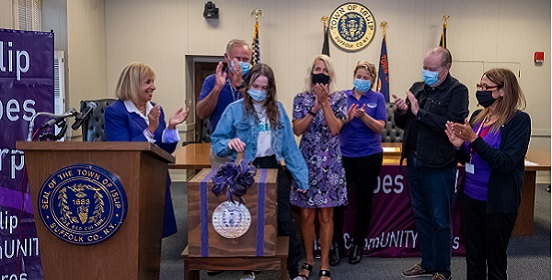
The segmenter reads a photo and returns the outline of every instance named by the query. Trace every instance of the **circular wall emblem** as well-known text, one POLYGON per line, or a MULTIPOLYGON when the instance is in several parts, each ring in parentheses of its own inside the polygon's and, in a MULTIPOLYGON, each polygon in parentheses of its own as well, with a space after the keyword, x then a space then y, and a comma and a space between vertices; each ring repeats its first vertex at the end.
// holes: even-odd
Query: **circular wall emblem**
POLYGON ((217 206, 213 212, 212 221, 215 231, 225 238, 238 238, 247 232, 251 224, 251 214, 245 205, 241 203, 237 203, 226 201, 217 206))
POLYGON ((104 169, 93 165, 78 164, 65 167, 56 171, 43 183, 38 196, 38 202, 41 220, 52 234, 67 242, 80 245, 92 245, 106 240, 118 230, 124 221, 127 211, 127 202, 126 195, 122 186, 116 177, 104 169))
POLYGON ((373 15, 370 10, 360 3, 345 3, 334 10, 329 19, 329 25, 330 35, 335 44, 342 49, 349 51, 357 51, 367 46, 372 40, 375 34, 375 20, 373 15))

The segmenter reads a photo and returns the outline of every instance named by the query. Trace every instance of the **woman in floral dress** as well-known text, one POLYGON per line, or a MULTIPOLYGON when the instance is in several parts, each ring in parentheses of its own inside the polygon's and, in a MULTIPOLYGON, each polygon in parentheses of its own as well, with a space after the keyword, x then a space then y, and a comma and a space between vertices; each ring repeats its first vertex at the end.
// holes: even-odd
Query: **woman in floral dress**
POLYGON ((347 117, 347 100, 345 94, 335 90, 335 75, 333 63, 327 55, 318 55, 312 61, 305 83, 305 91, 299 94, 294 98, 293 119, 293 131, 298 136, 302 136, 299 147, 307 164, 309 171, 309 182, 310 188, 306 193, 292 192, 290 199, 292 204, 301 208, 301 226, 306 256, 306 261, 301 268, 299 275, 306 279, 310 275, 314 261, 313 248, 315 233, 315 220, 317 216, 320 226, 319 232, 321 256, 321 269, 319 275, 322 280, 330 279, 329 262, 329 254, 333 232, 333 207, 347 205, 346 181, 342 164, 339 137, 339 133, 347 117))

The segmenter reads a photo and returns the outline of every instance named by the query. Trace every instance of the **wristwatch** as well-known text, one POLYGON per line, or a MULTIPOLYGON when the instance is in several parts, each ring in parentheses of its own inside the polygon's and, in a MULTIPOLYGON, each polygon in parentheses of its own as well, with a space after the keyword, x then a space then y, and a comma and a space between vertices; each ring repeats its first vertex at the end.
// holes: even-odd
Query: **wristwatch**
POLYGON ((239 85, 234 89, 239 90, 240 90, 246 87, 246 85, 243 81, 242 84, 239 85))
POLYGON ((316 112, 315 114, 312 110, 309 110, 308 113, 309 114, 314 117, 315 115, 316 117, 316 112))

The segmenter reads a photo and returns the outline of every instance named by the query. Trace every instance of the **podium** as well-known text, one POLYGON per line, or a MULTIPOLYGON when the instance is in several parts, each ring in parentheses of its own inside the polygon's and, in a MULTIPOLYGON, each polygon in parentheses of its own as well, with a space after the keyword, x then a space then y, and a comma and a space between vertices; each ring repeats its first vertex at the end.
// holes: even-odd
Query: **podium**
POLYGON ((174 157, 155 145, 145 142, 16 142, 17 149, 24 151, 37 232, 39 240, 39 248, 45 279, 159 279, 164 207, 168 163, 174 162, 174 157), (127 200, 127 207, 126 217, 120 226, 117 232, 102 242, 89 245, 78 245, 67 242, 52 233, 41 220, 39 205, 42 199, 38 195, 43 184, 53 173, 67 166, 84 164, 98 166, 116 177, 124 188, 127 200))

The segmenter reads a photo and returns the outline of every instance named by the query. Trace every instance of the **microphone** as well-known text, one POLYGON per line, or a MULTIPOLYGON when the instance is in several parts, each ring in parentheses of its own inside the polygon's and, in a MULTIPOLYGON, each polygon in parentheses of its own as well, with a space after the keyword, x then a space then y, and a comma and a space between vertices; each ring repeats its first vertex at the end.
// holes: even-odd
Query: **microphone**
POLYGON ((91 113, 97 106, 98 105, 94 102, 87 102, 87 105, 83 111, 76 116, 75 120, 76 120, 72 127, 73 130, 77 130, 83 123, 83 122, 89 118, 91 113))
POLYGON ((60 115, 55 115, 49 120, 42 125, 41 129, 51 126, 52 126, 60 122, 66 118, 68 117, 75 116, 79 113, 74 109, 72 108, 66 112, 60 115))

